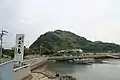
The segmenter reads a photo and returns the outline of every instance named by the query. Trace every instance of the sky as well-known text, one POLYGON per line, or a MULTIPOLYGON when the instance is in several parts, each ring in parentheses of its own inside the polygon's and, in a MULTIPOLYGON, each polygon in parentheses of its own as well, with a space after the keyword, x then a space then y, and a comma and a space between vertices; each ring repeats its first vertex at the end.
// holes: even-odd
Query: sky
POLYGON ((10 33, 5 36, 4 35, 4 40, 3 45, 5 48, 9 48, 14 46, 15 44, 15 38, 16 34, 25 34, 25 46, 29 47, 41 34, 43 34, 48 31, 53 31, 58 29, 70 31, 80 36, 86 37, 88 40, 97 41, 110 42, 120 44, 120 0, 0 0, 0 31, 3 27, 3 29, 8 31, 10 33))

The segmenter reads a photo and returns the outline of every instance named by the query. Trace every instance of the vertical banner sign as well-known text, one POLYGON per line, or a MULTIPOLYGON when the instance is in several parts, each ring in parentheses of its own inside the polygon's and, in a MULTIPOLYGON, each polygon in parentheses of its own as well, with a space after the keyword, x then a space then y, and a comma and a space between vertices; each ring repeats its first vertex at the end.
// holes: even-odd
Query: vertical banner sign
POLYGON ((23 62, 24 48, 24 34, 16 34, 16 40, 15 51, 14 55, 15 57, 15 61, 22 62, 23 62))

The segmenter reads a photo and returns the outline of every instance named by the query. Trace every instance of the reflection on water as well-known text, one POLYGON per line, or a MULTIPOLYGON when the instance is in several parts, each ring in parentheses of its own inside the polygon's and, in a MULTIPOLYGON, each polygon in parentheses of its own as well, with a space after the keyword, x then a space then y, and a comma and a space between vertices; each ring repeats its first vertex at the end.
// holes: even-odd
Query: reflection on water
POLYGON ((60 63, 50 64, 48 67, 49 69, 55 72, 57 72, 63 74, 68 74, 74 76, 79 80, 120 80, 120 74, 119 76, 120 72, 120 60, 109 60, 109 63, 111 64, 101 64, 85 65, 72 64, 64 63, 60 63))

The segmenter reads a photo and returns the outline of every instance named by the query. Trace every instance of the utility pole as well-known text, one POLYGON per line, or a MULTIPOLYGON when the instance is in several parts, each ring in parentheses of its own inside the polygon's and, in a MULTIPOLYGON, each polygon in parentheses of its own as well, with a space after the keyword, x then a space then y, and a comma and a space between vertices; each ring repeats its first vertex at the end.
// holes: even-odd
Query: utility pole
POLYGON ((3 40, 3 36, 7 34, 8 32, 7 31, 2 29, 0 35, 0 42, 1 40, 0 49, 0 59, 2 56, 2 48, 3 40))

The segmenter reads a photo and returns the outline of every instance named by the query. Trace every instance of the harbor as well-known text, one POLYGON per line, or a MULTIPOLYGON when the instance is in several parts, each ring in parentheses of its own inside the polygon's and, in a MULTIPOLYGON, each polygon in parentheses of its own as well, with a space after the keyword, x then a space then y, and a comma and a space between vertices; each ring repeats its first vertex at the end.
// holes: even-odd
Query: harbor
MULTIPOLYGON (((112 63, 110 62, 119 61, 119 59, 110 58, 110 59, 108 58, 104 59, 100 58, 102 59, 90 58, 86 58, 76 59, 76 58, 72 60, 64 60, 63 62, 63 59, 61 63, 61 61, 50 60, 51 58, 51 57, 42 57, 38 55, 39 56, 35 56, 34 54, 34 57, 24 60, 23 64, 24 65, 16 68, 15 67, 13 71, 14 79, 12 80, 29 80, 27 79, 32 80, 54 80, 56 78, 56 74, 59 74, 59 79, 62 78, 60 79, 64 80, 63 77, 65 76, 69 77, 68 76, 72 76, 73 78, 75 77, 76 79, 76 76, 71 75, 71 72, 70 75, 69 74, 65 74, 63 70, 63 73, 59 72, 58 72, 53 69, 50 69, 51 65, 54 65, 54 67, 52 67, 56 69, 58 66, 56 68, 55 66, 60 64, 58 63, 62 64, 60 66, 60 68, 63 63, 64 64, 67 66, 68 65, 69 67, 73 65, 81 67, 84 66, 90 66, 92 67, 97 65, 101 66, 102 65, 107 65, 114 64, 116 63, 112 63)), ((53 59, 53 56, 52 58, 53 59)), ((118 66, 118 63, 117 64, 118 66)))
POLYGON ((5 74, 8 72, 2 70, 8 70, 9 72, 9 74, 8 74, 11 79, 12 80, 76 80, 76 77, 73 76, 68 74, 62 74, 62 73, 50 70, 48 69, 50 68, 44 66, 46 65, 48 66, 53 63, 50 62, 56 63, 54 64, 61 62, 67 62, 69 64, 75 65, 77 64, 82 66, 83 65, 93 65, 97 63, 102 64, 100 63, 104 64, 108 63, 103 59, 120 59, 120 53, 84 53, 83 50, 79 49, 72 49, 64 50, 64 53, 58 57, 57 54, 62 54, 58 52, 54 53, 56 55, 52 55, 52 52, 51 55, 44 55, 37 54, 33 55, 28 55, 24 56, 24 34, 16 34, 16 43, 14 51, 14 58, 12 59, 9 57, 8 56, 5 58, 6 55, 2 55, 1 62, 1 74, 2 80, 5 80, 5 74), (72 51, 72 53, 69 53, 69 51, 72 51), (3 67, 6 66, 8 67, 3 67), (4 76, 2 76, 3 74, 4 76), (71 55, 72 54, 74 55, 71 55))
POLYGON ((0 80, 120 80, 120 37, 119 39, 120 33, 120 0, 0 0, 0 80))
POLYGON ((70 75, 74 77, 78 80, 119 80, 120 78, 119 74, 120 70, 120 60, 118 59, 119 60, 113 59, 108 59, 105 61, 109 62, 107 64, 105 63, 100 64, 102 63, 95 63, 91 65, 84 65, 76 64, 72 64, 65 62, 60 62, 52 64, 51 64, 48 66, 49 70, 59 73, 66 75, 70 75))

